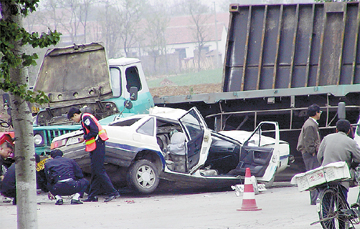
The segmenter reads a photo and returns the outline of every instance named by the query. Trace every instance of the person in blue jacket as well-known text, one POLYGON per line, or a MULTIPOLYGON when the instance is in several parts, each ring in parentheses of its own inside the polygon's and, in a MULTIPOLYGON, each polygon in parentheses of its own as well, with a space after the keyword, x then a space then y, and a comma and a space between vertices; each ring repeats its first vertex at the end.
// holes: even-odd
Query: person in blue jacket
MULTIPOLYGON (((84 193, 88 189, 89 181, 84 178, 82 171, 78 164, 72 159, 63 157, 63 151, 56 149, 52 150, 50 154, 53 159, 47 160, 45 164, 45 172, 47 183, 47 187, 50 193, 55 197, 56 201, 55 205, 62 205, 63 203, 62 195, 74 195, 71 200, 71 204, 82 204, 83 202, 79 199, 84 193)), ((49 196, 50 200, 53 197, 49 196)))

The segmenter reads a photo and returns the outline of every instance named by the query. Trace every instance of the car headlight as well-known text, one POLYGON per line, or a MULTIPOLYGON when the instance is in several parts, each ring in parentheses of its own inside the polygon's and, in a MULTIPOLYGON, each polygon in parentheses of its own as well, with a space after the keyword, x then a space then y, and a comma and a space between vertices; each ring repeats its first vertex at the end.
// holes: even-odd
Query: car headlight
POLYGON ((35 145, 39 145, 43 143, 43 137, 39 134, 35 134, 34 137, 34 141, 35 145))

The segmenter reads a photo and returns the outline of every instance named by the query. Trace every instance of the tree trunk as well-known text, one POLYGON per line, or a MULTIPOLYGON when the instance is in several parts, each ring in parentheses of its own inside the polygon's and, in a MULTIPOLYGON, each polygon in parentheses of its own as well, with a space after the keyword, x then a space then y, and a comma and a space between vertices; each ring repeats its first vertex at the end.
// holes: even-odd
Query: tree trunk
MULTIPOLYGON (((37 205, 36 182, 36 172, 35 151, 33 138, 32 117, 28 104, 20 98, 11 94, 11 105, 12 107, 11 111, 12 119, 15 135, 15 150, 16 172, 17 204, 17 220, 19 229, 32 228, 37 228, 37 205)), ((12 80, 17 80, 19 82, 25 79, 25 69, 15 69, 11 71, 11 76, 12 80)))
MULTIPOLYGON (((35 150, 33 138, 32 115, 27 102, 10 92, 11 104, 11 113, 15 136, 15 158, 16 168, 17 208, 17 220, 19 229, 28 228, 37 228, 37 204, 36 183, 35 150)), ((21 65, 14 69, 10 69, 10 77, 11 81, 16 82, 20 85, 27 84, 27 70, 21 65)), ((10 15, 10 1, 3 1, 2 3, 3 11, 9 13, 6 16, 10 17, 12 21, 22 27, 22 18, 20 14, 10 15)), ((14 53, 18 55, 24 52, 24 47, 18 42, 13 41, 14 47, 14 53)))
POLYGON ((199 47, 198 56, 197 60, 198 58, 198 72, 200 72, 201 68, 201 48, 203 47, 199 46, 198 49, 199 47))

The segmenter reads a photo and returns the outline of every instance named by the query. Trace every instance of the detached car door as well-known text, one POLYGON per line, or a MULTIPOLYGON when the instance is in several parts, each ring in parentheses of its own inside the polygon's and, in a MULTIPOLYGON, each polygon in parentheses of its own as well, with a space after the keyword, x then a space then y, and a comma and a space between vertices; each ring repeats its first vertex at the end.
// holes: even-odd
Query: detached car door
POLYGON ((191 173, 205 163, 209 149, 211 141, 210 133, 210 129, 208 129, 206 124, 203 118, 198 110, 194 106, 184 115, 179 119, 179 121, 188 139, 187 144, 187 148, 186 163, 187 161, 186 171, 191 173))
POLYGON ((241 150, 240 161, 240 168, 244 171, 241 171, 241 175, 245 175, 246 168, 250 168, 252 176, 253 174, 258 180, 263 181, 270 181, 273 179, 279 163, 279 145, 280 137, 278 123, 276 122, 271 122, 265 121, 261 122, 250 136, 245 142, 241 150), (264 133, 267 137, 271 135, 274 139, 273 143, 269 145, 263 144, 264 133))

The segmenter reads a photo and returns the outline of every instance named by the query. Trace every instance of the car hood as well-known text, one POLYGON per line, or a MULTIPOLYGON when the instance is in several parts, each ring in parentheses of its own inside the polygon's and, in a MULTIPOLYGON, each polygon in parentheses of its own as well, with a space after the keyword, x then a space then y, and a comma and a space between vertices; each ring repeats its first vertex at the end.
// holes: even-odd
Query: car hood
MULTIPOLYGON (((50 103, 46 104, 52 108, 61 107, 90 102, 93 102, 109 98, 112 96, 110 84, 110 78, 109 67, 106 56, 105 49, 101 44, 97 43, 90 43, 92 44, 75 45, 62 48, 57 48, 49 49, 45 55, 34 88, 35 91, 39 90, 44 92, 50 98, 50 103)), ((40 108, 46 108, 44 106, 40 108)))

